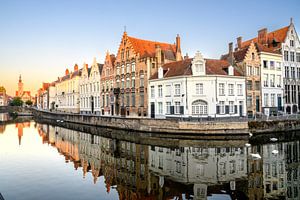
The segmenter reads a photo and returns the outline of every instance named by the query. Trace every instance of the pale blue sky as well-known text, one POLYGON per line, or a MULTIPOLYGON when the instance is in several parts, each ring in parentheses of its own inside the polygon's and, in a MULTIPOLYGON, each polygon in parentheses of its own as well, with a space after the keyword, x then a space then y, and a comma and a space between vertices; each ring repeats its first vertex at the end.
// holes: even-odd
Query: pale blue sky
POLYGON ((193 0, 189 1, 169 0, 154 1, 132 0, 125 1, 67 0, 0 0, 0 85, 4 85, 11 95, 17 87, 18 74, 22 74, 26 88, 34 92, 39 88, 42 82, 54 81, 58 76, 62 76, 66 67, 71 67, 77 62, 81 68, 83 62, 92 63, 93 57, 97 57, 98 62, 102 62, 107 49, 112 53, 116 53, 125 25, 129 35, 140 38, 165 42, 174 43, 177 32, 181 36, 182 52, 192 55, 199 49, 207 57, 217 58, 223 53, 227 51, 227 44, 231 41, 235 42, 237 36, 242 36, 245 40, 256 36, 259 29, 267 27, 269 31, 289 25, 290 16, 294 18, 296 29, 300 26, 300 2, 296 0, 274 0, 265 1, 259 0, 243 1, 231 0, 207 1, 193 0))

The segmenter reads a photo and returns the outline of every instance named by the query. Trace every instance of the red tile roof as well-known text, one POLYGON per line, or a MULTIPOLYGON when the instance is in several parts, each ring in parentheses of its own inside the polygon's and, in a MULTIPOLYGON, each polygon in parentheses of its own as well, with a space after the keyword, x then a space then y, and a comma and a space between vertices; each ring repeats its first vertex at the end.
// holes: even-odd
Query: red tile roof
MULTIPOLYGON (((233 56, 235 61, 238 62, 239 62, 243 61, 245 57, 247 52, 250 45, 246 46, 244 46, 244 47, 238 50, 233 52, 233 56)), ((221 56, 221 60, 227 60, 229 56, 229 54, 226 54, 221 56)))
MULTIPOLYGON (((287 35, 287 34, 289 27, 290 26, 287 26, 280 29, 267 33, 267 39, 269 48, 277 48, 272 46, 273 41, 281 43, 283 43, 287 35)), ((250 45, 251 41, 252 41, 257 44, 258 38, 256 37, 249 40, 242 42, 242 48, 246 46, 250 45)))
POLYGON ((273 53, 281 55, 281 53, 279 51, 272 48, 270 48, 261 44, 257 43, 255 43, 256 49, 257 47, 258 52, 264 52, 273 53))
MULTIPOLYGON (((164 78, 180 76, 191 76, 192 74, 192 68, 191 70, 192 62, 192 58, 188 59, 187 59, 180 61, 173 62, 165 64, 162 66, 164 70, 164 78)), ((229 62, 227 60, 211 59, 205 59, 206 63, 205 62, 206 74, 209 75, 228 75, 227 70, 228 72, 228 67, 230 66, 229 62)), ((157 79, 158 77, 158 72, 157 72, 150 77, 150 79, 157 79)), ((234 76, 242 76, 239 72, 234 69, 234 76)))
POLYGON ((171 44, 158 42, 146 40, 144 40, 128 36, 127 37, 136 53, 139 53, 141 58, 146 57, 154 57, 155 55, 156 44, 157 45, 159 45, 161 49, 164 53, 167 59, 175 60, 176 56, 176 46, 175 44, 171 44))

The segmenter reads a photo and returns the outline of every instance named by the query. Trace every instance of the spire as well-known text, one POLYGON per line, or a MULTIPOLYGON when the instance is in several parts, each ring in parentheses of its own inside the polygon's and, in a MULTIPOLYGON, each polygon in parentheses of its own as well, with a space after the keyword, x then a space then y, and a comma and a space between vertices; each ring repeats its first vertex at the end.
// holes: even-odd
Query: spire
POLYGON ((22 82, 21 73, 19 76, 19 82, 21 83, 22 82))
POLYGON ((93 62, 94 65, 98 64, 97 63, 96 57, 94 57, 93 62))

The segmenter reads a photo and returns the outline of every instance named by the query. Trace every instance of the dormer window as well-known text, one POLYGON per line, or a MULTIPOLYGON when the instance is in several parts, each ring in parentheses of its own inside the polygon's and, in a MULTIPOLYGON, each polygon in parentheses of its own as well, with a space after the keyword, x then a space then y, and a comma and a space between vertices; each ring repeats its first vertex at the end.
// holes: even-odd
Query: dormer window
POLYGON ((290 40, 290 46, 293 47, 294 47, 294 40, 290 40))
POLYGON ((197 52, 194 58, 193 57, 192 65, 192 69, 193 75, 197 76, 200 75, 205 75, 205 61, 200 52, 197 52))

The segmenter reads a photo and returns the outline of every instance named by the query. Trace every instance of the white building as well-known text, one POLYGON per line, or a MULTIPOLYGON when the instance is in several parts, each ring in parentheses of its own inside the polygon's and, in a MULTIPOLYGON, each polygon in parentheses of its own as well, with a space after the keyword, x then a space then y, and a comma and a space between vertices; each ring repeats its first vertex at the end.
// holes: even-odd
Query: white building
POLYGON ((69 70, 67 69, 64 77, 59 78, 55 85, 56 89, 56 98, 55 102, 57 111, 67 112, 74 113, 79 113, 79 108, 80 110, 79 103, 79 83, 81 72, 81 70, 78 70, 78 65, 74 65, 74 72, 69 72, 69 70))
POLYGON ((89 67, 88 69, 88 65, 84 64, 82 71, 82 75, 81 76, 79 85, 80 91, 80 113, 85 114, 95 114, 100 115, 101 111, 100 98, 100 81, 101 77, 100 77, 102 70, 103 65, 96 62, 96 59, 94 59, 93 63, 90 69, 89 67))
POLYGON ((233 117, 246 116, 246 110, 245 77, 243 77, 225 60, 204 59, 198 51, 193 59, 189 59, 187 58, 183 60, 166 64, 159 68, 158 72, 151 77, 149 81, 149 112, 152 118, 181 117, 193 117, 197 118, 204 117, 233 117))
POLYGON ((261 63, 261 86, 262 108, 262 112, 266 115, 276 115, 278 111, 283 111, 283 79, 284 69, 282 66, 282 58, 280 52, 275 52, 271 49, 264 46, 258 43, 255 44, 257 48, 261 63))

